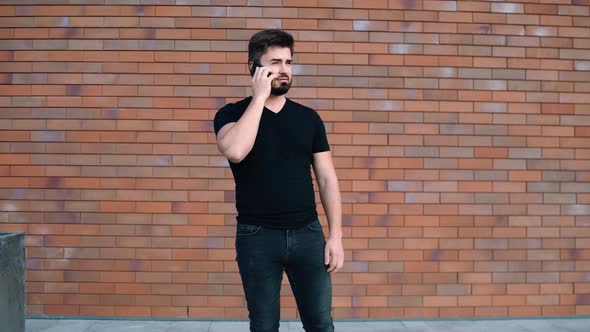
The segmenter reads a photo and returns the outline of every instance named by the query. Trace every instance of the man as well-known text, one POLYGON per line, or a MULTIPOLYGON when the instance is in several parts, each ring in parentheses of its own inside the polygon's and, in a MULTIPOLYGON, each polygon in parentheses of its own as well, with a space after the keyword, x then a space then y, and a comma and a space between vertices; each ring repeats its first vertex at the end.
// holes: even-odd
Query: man
POLYGON ((214 126, 219 150, 229 161, 236 185, 237 228, 236 235, 236 254, 250 317, 250 332, 278 332, 280 315, 279 298, 282 276, 285 270, 290 282, 304 328, 308 332, 334 331, 331 313, 332 292, 330 275, 342 268, 344 260, 341 225, 341 201, 338 182, 332 160, 323 122, 315 111, 285 97, 292 83, 293 36, 281 30, 264 30, 252 36, 249 43, 249 65, 252 75, 252 96, 223 107, 215 114, 214 126), (329 238, 325 239, 317 214, 310 165, 314 171, 329 224, 329 238))

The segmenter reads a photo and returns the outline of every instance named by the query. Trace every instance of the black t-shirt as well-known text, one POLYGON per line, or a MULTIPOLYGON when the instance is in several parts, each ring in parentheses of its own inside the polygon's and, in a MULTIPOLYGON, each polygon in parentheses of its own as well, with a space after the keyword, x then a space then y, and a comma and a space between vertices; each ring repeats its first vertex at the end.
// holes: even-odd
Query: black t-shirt
MULTIPOLYGON (((229 162, 236 184, 236 207, 238 212, 237 221, 241 223, 284 229, 302 227, 317 219, 317 213, 311 173, 311 165, 314 153, 330 150, 327 139, 324 125, 320 117, 313 109, 306 107, 287 98, 282 110, 276 113, 264 107, 257 134, 252 150, 240 163, 229 162)), ((253 97, 249 97, 240 101, 226 105, 215 114, 214 128, 216 136, 223 126, 231 122, 237 122, 246 110, 253 97)))

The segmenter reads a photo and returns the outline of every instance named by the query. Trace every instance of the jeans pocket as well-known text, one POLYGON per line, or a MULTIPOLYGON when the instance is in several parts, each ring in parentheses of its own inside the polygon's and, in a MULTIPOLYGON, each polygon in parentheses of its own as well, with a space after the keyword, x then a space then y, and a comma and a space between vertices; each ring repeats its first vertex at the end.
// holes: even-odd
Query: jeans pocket
POLYGON ((262 228, 262 226, 243 224, 238 223, 237 226, 236 235, 239 236, 250 236, 254 235, 259 232, 262 228))
POLYGON ((313 231, 322 231, 322 227, 319 221, 320 220, 315 220, 315 221, 307 225, 307 229, 308 228, 313 231))

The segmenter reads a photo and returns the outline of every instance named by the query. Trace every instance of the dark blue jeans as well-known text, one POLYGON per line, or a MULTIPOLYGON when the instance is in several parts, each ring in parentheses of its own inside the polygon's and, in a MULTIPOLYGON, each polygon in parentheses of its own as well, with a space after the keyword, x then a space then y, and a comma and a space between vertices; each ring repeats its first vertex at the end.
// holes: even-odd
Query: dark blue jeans
POLYGON ((280 306, 279 298, 283 271, 287 274, 297 305, 305 331, 310 332, 333 332, 334 328, 331 314, 332 298, 331 280, 324 263, 325 240, 319 220, 298 229, 282 230, 243 224, 237 224, 236 245, 237 260, 246 298, 250 321, 250 332, 279 332, 280 306))

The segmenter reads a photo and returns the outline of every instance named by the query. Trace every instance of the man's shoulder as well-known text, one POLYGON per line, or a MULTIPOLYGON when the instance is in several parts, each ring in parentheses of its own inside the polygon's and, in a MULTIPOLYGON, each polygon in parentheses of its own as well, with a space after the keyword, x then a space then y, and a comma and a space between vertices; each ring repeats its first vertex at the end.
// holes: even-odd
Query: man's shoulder
POLYGON ((245 111, 249 103, 248 98, 246 98, 235 102, 229 103, 222 107, 215 113, 213 123, 214 121, 214 128, 216 135, 222 127, 228 123, 238 121, 241 117, 245 111))
POLYGON ((287 99, 291 106, 292 107, 298 109, 301 113, 306 114, 312 116, 318 116, 318 114, 316 110, 310 107, 297 102, 289 98, 287 99))
POLYGON ((292 98, 287 98, 287 100, 291 105, 293 107, 304 109, 309 111, 313 111, 315 112, 312 108, 295 101, 296 100, 290 99, 292 98))

